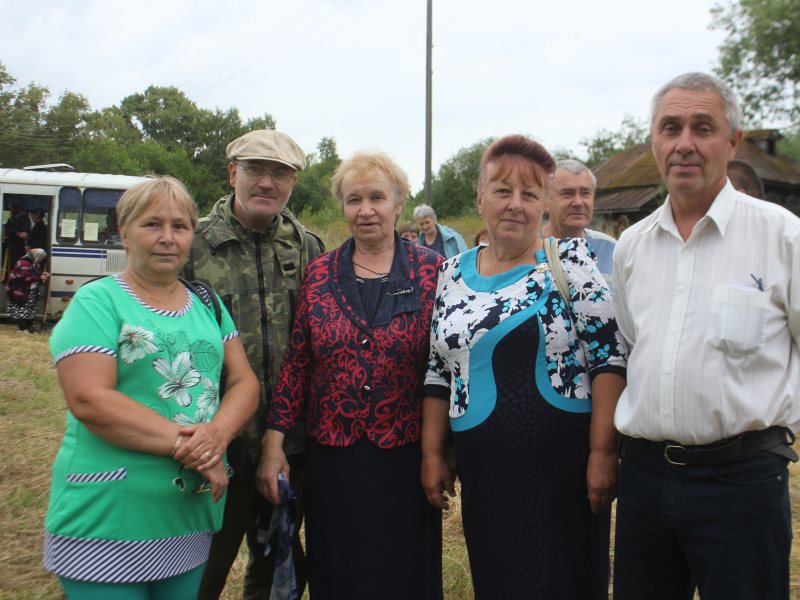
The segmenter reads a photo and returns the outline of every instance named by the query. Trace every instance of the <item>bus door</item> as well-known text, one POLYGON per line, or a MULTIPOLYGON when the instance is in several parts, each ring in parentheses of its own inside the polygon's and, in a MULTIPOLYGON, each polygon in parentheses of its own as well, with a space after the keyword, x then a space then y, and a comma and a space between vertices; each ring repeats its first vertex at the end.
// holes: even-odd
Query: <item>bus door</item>
MULTIPOLYGON (((3 184, 0 188, 0 196, 2 196, 2 220, 0 224, 2 231, 0 238, 0 255, 2 259, 0 266, 0 280, 4 285, 16 261, 25 253, 25 247, 29 247, 29 241, 13 234, 16 230, 24 228, 30 229, 31 214, 43 212, 44 236, 40 239, 34 240, 35 245, 41 245, 48 253, 47 265, 50 261, 51 241, 49 228, 55 192, 53 187, 24 184, 3 184)), ((5 285, 0 287, 0 305, 3 313, 7 313, 5 285)), ((44 298, 46 294, 42 293, 40 297, 44 298)))

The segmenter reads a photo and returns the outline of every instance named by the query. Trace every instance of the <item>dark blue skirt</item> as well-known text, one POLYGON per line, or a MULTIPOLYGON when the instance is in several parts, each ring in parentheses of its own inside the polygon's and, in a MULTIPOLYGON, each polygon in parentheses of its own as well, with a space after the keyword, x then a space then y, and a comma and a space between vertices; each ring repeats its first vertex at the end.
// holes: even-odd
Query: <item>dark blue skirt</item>
POLYGON ((541 600, 608 600, 610 509, 598 515, 592 515, 587 497, 586 470, 589 451, 589 429, 591 414, 566 412, 551 405, 540 395, 535 378, 535 361, 539 338, 538 319, 531 319, 508 333, 495 349, 492 360, 496 386, 496 406, 487 419, 474 427, 454 434, 458 472, 462 485, 462 517, 472 573, 476 600, 512 599, 541 600))
POLYGON ((428 503, 420 483, 421 452, 419 443, 391 449, 380 449, 364 437, 351 447, 339 448, 324 446, 309 438, 306 451, 305 518, 310 596, 315 600, 442 600, 441 565, 441 514, 428 503))

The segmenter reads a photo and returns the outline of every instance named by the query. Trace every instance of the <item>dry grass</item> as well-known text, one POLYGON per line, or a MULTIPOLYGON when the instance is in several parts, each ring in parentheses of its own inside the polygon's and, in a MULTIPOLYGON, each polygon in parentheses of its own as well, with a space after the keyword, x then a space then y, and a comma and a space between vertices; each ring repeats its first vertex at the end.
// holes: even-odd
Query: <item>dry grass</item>
MULTIPOLYGON (((64 424, 65 406, 49 359, 46 334, 29 336, 19 335, 11 325, 0 325, 0 427, 0 454, 3 458, 0 468, 0 527, 2 538, 0 545, 0 600, 30 600, 63 598, 58 581, 41 568, 42 544, 42 527, 48 496, 50 466, 59 445, 64 424)), ((444 523, 443 568, 445 596, 446 600, 466 600, 472 598, 469 567, 460 520, 460 505, 457 498, 444 523)), ((234 600, 241 597, 245 558, 243 551, 231 572, 222 600, 234 600)), ((792 477, 790 481, 794 530, 800 530, 800 464, 790 466, 792 477)), ((800 600, 800 536, 795 536, 791 569, 792 599, 800 600)))
POLYGON ((3 460, 0 469, 0 529, 3 533, 0 548, 0 599, 17 599, 60 598, 60 587, 56 579, 43 571, 40 566, 42 551, 42 523, 48 499, 50 466, 59 444, 64 424, 64 405, 49 358, 46 334, 37 334, 30 336, 18 334, 13 326, 1 325, 0 330, 0 347, 4 348, 0 356, 0 436, 3 460))

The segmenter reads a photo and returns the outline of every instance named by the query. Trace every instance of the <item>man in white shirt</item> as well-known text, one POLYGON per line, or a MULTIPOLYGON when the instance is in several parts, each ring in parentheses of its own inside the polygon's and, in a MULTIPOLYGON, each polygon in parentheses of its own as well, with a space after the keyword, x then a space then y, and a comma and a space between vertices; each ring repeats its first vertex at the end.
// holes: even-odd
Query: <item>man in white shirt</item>
POLYGON ((588 167, 579 161, 571 159, 558 161, 555 174, 547 195, 545 205, 550 218, 542 228, 542 237, 567 238, 571 237, 586 238, 595 255, 598 268, 608 283, 612 284, 613 255, 616 239, 602 232, 589 229, 593 216, 596 187, 596 177, 588 167))
POLYGON ((784 209, 737 192, 727 179, 726 167, 741 142, 740 107, 727 85, 706 74, 691 73, 674 78, 657 93, 652 102, 651 141, 656 162, 669 194, 663 206, 622 234, 614 254, 615 308, 619 328, 630 348, 626 389, 618 404, 614 423, 624 436, 618 499, 614 586, 616 600, 692 599, 695 584, 703 600, 742 599, 789 599, 789 558, 792 535, 786 460, 798 458, 789 444, 800 423, 800 352, 800 220, 784 209))

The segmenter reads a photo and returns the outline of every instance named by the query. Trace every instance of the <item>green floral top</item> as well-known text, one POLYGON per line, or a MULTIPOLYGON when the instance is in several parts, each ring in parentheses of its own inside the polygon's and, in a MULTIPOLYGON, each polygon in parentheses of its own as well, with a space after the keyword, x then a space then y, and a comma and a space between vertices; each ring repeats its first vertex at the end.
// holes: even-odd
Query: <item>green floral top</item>
MULTIPOLYGON (((212 504, 209 493, 202 493, 204 478, 196 472, 185 470, 172 458, 126 450, 97 437, 68 411, 64 440, 54 463, 49 507, 45 524, 45 567, 60 576, 91 581, 145 581, 161 579, 191 570, 206 561, 212 532, 220 528, 224 503, 212 504)), ((217 324, 213 310, 187 289, 185 307, 175 312, 155 309, 139 299, 120 277, 108 277, 80 288, 49 340, 55 364, 71 354, 90 352, 108 355, 116 360, 117 390, 181 425, 211 421, 219 405, 219 379, 224 355, 223 344, 239 335, 225 308, 221 325, 217 324)))

